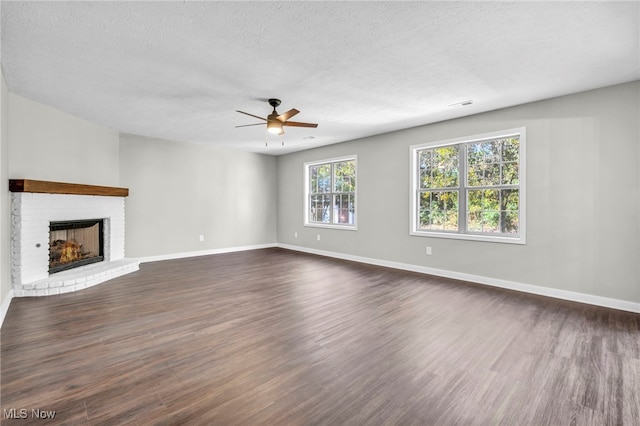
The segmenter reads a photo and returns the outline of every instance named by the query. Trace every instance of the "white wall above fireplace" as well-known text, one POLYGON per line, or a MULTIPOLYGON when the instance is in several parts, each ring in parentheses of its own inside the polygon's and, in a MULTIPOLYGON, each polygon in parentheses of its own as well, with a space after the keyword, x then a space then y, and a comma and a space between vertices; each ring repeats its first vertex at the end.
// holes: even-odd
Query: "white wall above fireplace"
POLYGON ((12 196, 12 285, 16 296, 35 296, 57 294, 85 288, 138 269, 139 261, 124 259, 125 227, 125 208, 124 197, 16 192, 12 196), (49 224, 53 221, 84 220, 87 219, 104 219, 104 262, 85 266, 49 275, 49 224))

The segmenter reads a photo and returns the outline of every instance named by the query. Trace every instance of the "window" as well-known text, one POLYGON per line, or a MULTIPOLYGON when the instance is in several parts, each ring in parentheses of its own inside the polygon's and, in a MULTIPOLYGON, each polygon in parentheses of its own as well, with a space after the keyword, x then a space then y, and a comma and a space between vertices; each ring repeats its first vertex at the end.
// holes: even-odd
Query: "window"
POLYGON ((343 158, 305 163, 305 180, 306 184, 305 199, 305 225, 350 229, 356 229, 356 156, 343 158))
POLYGON ((411 146, 411 177, 412 183, 411 234, 438 237, 519 243, 525 243, 525 128, 506 131, 429 144, 411 146))

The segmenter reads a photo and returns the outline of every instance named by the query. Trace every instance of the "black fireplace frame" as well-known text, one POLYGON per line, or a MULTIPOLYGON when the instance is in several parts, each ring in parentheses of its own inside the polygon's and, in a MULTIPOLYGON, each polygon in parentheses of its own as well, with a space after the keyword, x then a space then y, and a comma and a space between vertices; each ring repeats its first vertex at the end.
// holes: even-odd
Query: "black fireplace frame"
POLYGON ((89 219, 83 220, 60 221, 50 222, 49 229, 50 232, 60 230, 79 229, 91 227, 97 224, 99 225, 99 251, 98 256, 86 259, 83 259, 76 261, 53 267, 49 266, 49 274, 60 272, 66 270, 72 269, 94 263, 100 262, 104 260, 104 219, 89 219))

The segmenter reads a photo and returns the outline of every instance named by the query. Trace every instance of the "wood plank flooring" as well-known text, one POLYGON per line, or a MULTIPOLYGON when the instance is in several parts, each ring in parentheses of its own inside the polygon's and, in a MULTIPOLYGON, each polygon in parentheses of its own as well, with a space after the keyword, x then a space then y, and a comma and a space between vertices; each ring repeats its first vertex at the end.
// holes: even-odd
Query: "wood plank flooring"
POLYGON ((142 264, 140 271, 76 293, 48 297, 13 299, 1 332, 1 403, 3 424, 146 425, 640 425, 640 315, 508 291, 446 279, 276 249, 268 249, 142 264), (54 420, 36 419, 33 410, 56 411, 54 420), (25 419, 7 419, 10 409, 27 410, 25 419))

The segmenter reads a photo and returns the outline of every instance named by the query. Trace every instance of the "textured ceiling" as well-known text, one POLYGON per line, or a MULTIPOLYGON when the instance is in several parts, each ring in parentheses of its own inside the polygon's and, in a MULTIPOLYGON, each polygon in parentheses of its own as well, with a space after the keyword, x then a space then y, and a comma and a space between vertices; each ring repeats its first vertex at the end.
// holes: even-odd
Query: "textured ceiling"
POLYGON ((640 79, 639 2, 21 2, 2 2, 1 62, 10 91, 121 132, 174 140, 227 145, 250 151, 277 155, 547 98, 640 79), (238 109, 265 117, 270 111, 266 98, 282 98, 281 113, 293 107, 301 111, 294 120, 319 123, 318 129, 286 128, 284 137, 268 135, 262 126, 235 129, 235 125, 251 124, 258 121, 234 111, 238 109), (470 106, 452 105, 472 99, 470 106))

